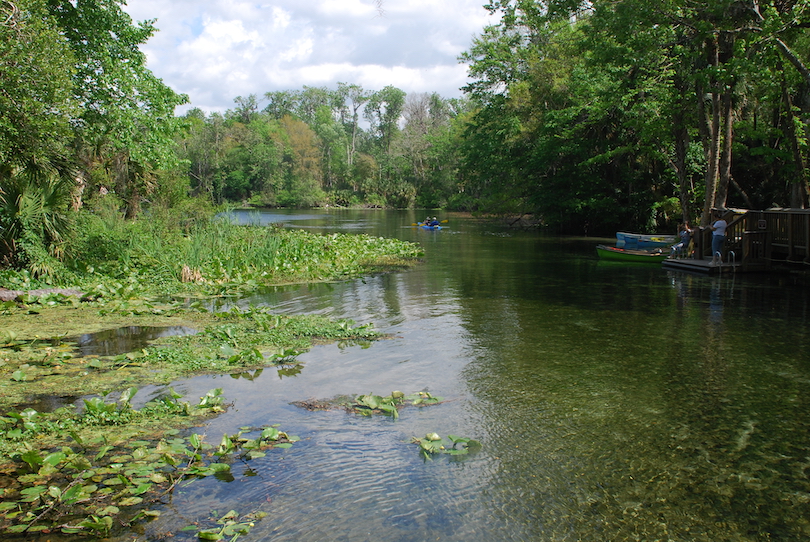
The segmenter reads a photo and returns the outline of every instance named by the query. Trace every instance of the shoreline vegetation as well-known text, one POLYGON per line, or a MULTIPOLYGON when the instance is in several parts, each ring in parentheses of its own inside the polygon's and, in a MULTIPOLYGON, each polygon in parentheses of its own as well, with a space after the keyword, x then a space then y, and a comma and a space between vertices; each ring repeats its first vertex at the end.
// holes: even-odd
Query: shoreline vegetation
MULTIPOLYGON (((240 226, 208 214, 155 213, 136 220, 125 220, 112 207, 81 211, 75 218, 77 225, 61 259, 46 256, 26 271, 0 269, 0 286, 7 290, 0 311, 0 532, 32 537, 31 533, 106 536, 160 513, 150 509, 181 481, 212 475, 227 475, 229 457, 255 458, 272 448, 292 446, 297 439, 274 426, 241 429, 213 445, 193 429, 227 408, 227 399, 216 388, 201 398, 182 398, 168 386, 163 394, 134 407, 133 398, 141 386, 160 385, 199 374, 233 374, 252 379, 266 369, 292 376, 303 368, 295 357, 315 344, 333 342, 356 344, 385 338, 370 325, 312 315, 281 316, 259 307, 214 313, 203 304, 206 299, 235 296, 281 284, 333 281, 404 269, 420 262, 421 248, 413 243, 364 235, 321 235, 275 227, 240 226), (158 339, 142 349, 108 356, 80 354, 74 340, 82 334, 131 326, 189 328, 188 334, 158 339), (63 405, 53 411, 38 406, 44 397, 63 405)), ((247 532, 254 517, 246 510, 219 521, 210 533, 199 531, 200 538, 224 532, 247 532)))

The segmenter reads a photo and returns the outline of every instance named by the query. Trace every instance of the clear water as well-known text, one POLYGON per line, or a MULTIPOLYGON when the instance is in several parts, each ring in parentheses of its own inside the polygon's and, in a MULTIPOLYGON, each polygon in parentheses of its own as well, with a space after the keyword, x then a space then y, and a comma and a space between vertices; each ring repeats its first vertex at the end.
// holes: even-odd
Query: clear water
POLYGON ((215 511, 268 512, 244 540, 351 541, 379 540, 520 541, 692 540, 705 541, 810 540, 810 333, 810 290, 797 276, 698 276, 664 270, 657 265, 599 262, 594 246, 606 240, 547 237, 534 232, 515 232, 468 218, 452 217, 444 230, 434 232, 408 227, 424 217, 414 212, 334 211, 240 215, 240 219, 325 231, 363 232, 417 241, 425 247, 425 263, 410 271, 349 282, 273 289, 233 303, 269 306, 278 313, 317 313, 371 323, 393 337, 368 346, 322 345, 299 357, 304 369, 293 377, 268 368, 259 374, 196 378, 173 385, 191 398, 219 386, 233 406, 203 429, 212 443, 242 427, 278 423, 284 431, 303 437, 292 448, 232 466, 233 479, 205 479, 176 490, 157 521, 141 527, 140 537, 155 540, 198 521, 215 511), (439 406, 403 411, 399 420, 357 417, 343 412, 308 412, 290 402, 366 393, 414 392, 425 389, 448 400, 439 406), (425 463, 409 438, 435 432, 476 438, 484 444, 480 452, 458 461, 441 456, 425 463))

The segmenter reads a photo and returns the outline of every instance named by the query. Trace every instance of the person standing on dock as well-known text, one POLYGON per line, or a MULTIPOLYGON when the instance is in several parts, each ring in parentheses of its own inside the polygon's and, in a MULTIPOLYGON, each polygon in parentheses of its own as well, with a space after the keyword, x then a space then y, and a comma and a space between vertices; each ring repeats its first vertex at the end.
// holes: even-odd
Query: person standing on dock
POLYGON ((727 226, 727 222, 722 217, 721 212, 716 212, 715 215, 716 220, 709 228, 713 231, 712 240, 712 265, 718 263, 722 264, 722 255, 725 239, 725 234, 727 226))

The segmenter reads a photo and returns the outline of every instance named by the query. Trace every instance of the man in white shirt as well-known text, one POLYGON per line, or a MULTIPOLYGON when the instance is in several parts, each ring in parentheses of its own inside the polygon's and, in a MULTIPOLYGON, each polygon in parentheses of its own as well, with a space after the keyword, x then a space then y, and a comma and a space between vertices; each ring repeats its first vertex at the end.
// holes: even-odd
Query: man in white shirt
POLYGON ((710 227, 713 233, 712 238, 712 264, 721 263, 722 265, 722 253, 725 240, 725 233, 727 226, 727 222, 722 217, 720 213, 716 211, 715 216, 716 220, 710 227))

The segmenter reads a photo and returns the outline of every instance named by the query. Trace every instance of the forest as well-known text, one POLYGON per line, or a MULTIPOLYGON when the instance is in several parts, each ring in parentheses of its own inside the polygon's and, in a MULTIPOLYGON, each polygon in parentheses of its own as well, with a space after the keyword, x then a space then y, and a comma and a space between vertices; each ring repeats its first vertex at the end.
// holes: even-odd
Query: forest
POLYGON ((437 208, 496 216, 527 216, 541 228, 561 233, 596 235, 623 229, 644 231, 673 230, 678 221, 705 222, 711 208, 807 207, 808 122, 810 118, 810 3, 806 0, 745 1, 555 0, 494 0, 482 7, 500 16, 476 38, 458 60, 468 66, 469 82, 461 99, 447 99, 435 93, 408 94, 399 88, 365 89, 351 82, 238 96, 225 114, 193 108, 181 116, 174 111, 190 100, 167 86, 149 70, 140 48, 156 30, 153 21, 134 22, 121 8, 121 0, 9 0, 0 3, 0 257, 3 266, 22 267, 46 256, 60 258, 77 223, 75 216, 111 198, 128 221, 159 209, 196 209, 207 206, 437 208))

